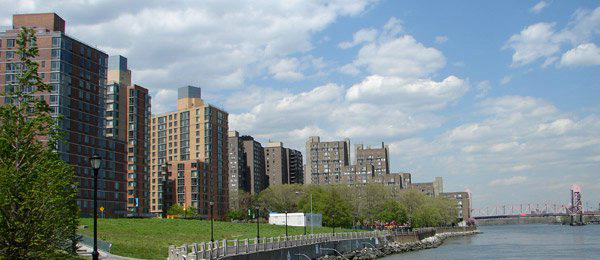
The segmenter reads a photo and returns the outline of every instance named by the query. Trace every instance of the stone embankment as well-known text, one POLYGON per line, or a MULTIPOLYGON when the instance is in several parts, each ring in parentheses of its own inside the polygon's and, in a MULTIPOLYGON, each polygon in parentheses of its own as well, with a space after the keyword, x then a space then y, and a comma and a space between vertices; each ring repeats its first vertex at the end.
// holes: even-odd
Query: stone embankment
POLYGON ((441 245, 445 239, 451 237, 471 235, 479 233, 478 229, 473 231, 439 233, 433 236, 414 242, 407 242, 403 243, 395 242, 386 242, 383 246, 376 248, 369 247, 347 253, 343 256, 336 256, 328 255, 316 259, 320 260, 346 259, 355 260, 370 260, 375 259, 389 255, 418 250, 435 248, 441 245))

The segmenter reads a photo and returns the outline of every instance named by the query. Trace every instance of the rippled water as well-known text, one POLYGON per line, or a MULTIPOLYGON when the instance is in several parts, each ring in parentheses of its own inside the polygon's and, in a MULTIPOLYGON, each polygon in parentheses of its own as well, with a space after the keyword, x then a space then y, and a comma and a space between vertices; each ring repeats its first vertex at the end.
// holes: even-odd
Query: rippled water
POLYGON ((579 227, 556 225, 542 225, 513 225, 483 226, 479 228, 483 233, 473 236, 452 238, 446 239, 443 245, 435 249, 424 250, 389 256, 381 259, 389 260, 406 259, 414 260, 431 259, 437 260, 496 259, 525 259, 529 260, 546 259, 558 259, 562 260, 573 259, 600 259, 600 225, 590 225, 579 227))

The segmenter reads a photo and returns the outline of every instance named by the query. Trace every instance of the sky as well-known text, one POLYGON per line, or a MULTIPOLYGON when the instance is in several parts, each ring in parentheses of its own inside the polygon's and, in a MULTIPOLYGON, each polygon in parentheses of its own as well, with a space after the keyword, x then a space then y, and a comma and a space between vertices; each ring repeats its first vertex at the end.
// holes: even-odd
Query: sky
POLYGON ((12 13, 55 12, 67 21, 67 34, 98 48, 110 55, 123 55, 128 58, 134 82, 151 90, 153 114, 176 110, 177 87, 188 85, 201 87, 203 99, 229 112, 229 127, 262 142, 279 141, 304 153, 304 144, 309 136, 318 135, 323 140, 351 139, 351 143, 378 146, 383 142, 389 146, 392 172, 411 172, 414 182, 431 182, 436 175, 444 177, 444 191, 472 191, 474 208, 523 203, 546 203, 569 204, 571 184, 579 184, 588 207, 598 208, 600 197, 600 4, 596 1, 399 1, 386 0, 188 1, 64 0, 60 1, 0 0, 0 26, 10 26, 12 13))

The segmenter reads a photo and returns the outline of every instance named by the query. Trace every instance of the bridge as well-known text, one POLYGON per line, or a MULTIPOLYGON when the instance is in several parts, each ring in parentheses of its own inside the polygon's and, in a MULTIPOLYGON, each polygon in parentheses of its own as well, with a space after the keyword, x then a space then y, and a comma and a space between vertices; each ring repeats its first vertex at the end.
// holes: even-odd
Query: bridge
POLYGON ((552 203, 528 203, 501 205, 492 207, 478 208, 471 209, 471 215, 476 219, 495 219, 510 218, 533 217, 571 216, 571 224, 575 224, 578 225, 583 223, 583 216, 600 216, 600 211, 584 211, 582 205, 581 188, 577 185, 572 185, 570 190, 571 196, 571 203, 568 205, 552 203))

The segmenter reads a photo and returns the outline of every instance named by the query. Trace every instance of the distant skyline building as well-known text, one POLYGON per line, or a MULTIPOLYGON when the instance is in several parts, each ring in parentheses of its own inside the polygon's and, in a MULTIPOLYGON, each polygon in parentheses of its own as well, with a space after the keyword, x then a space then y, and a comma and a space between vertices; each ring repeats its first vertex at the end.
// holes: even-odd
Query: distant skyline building
POLYGON ((131 72, 127 65, 127 58, 119 55, 108 57, 108 72, 106 92, 106 136, 112 138, 127 142, 127 216, 148 216, 150 207, 149 198, 149 186, 150 178, 149 163, 150 157, 149 150, 150 134, 149 130, 151 114, 151 99, 147 89, 137 85, 132 85, 131 78, 131 72))
MULTIPOLYGON (((36 14, 14 14, 12 28, 0 33, 0 91, 4 92, 7 88, 16 83, 20 60, 17 54, 17 38, 21 27, 29 27, 35 29, 39 54, 34 60, 39 64, 39 73, 43 81, 53 87, 50 93, 35 93, 35 97, 44 99, 50 104, 52 117, 62 116, 59 126, 65 134, 65 140, 58 145, 57 150, 61 159, 74 167, 77 178, 78 186, 77 203, 83 216, 93 216, 93 181, 94 175, 88 158, 97 153, 103 161, 98 180, 98 206, 103 207, 107 218, 127 215, 126 141, 110 138, 105 135, 106 109, 105 99, 108 55, 94 47, 86 44, 65 33, 66 22, 55 13, 38 13, 36 14)), ((0 105, 12 103, 11 97, 1 97, 0 105)))
POLYGON ((289 181, 290 184, 304 184, 304 170, 303 157, 302 152, 291 148, 287 148, 288 165, 289 181))
POLYGON ((246 178, 249 183, 249 189, 245 190, 253 194, 257 194, 268 187, 269 179, 266 174, 264 146, 253 138, 253 137, 246 135, 239 137, 242 141, 244 152, 246 156, 246 178))
POLYGON ((229 182, 229 207, 232 209, 236 209, 240 208, 239 201, 241 192, 250 192, 250 187, 248 170, 248 166, 246 162, 246 154, 244 149, 243 142, 237 131, 228 131, 228 140, 229 182))
POLYGON ((471 216, 471 203, 470 194, 467 192, 448 192, 444 193, 440 193, 440 197, 447 198, 455 202, 458 213, 457 217, 460 221, 464 221, 468 220, 471 216))
POLYGON ((380 148, 376 148, 366 147, 362 144, 357 144, 355 147, 355 164, 360 171, 366 171, 369 165, 373 167, 374 175, 377 176, 386 175, 390 173, 389 164, 389 155, 388 146, 382 142, 382 146, 380 148))
POLYGON ((183 207, 196 207, 200 215, 208 217, 213 216, 210 205, 212 201, 215 218, 224 219, 226 212, 229 208, 228 135, 228 113, 214 106, 207 104, 201 97, 201 92, 200 88, 189 86, 178 88, 177 111, 152 116, 151 127, 152 136, 151 151, 151 213, 163 216, 172 205, 177 204, 183 207))
POLYGON ((280 184, 289 184, 288 157, 286 148, 284 148, 282 142, 269 142, 264 149, 265 153, 265 163, 266 173, 268 177, 269 182, 269 186, 280 184))
POLYGON ((305 184, 331 184, 339 182, 344 167, 350 166, 350 140, 322 142, 319 136, 311 136, 306 143, 306 166, 304 170, 304 178, 305 184))
POLYGON ((432 182, 420 183, 412 183, 409 188, 414 189, 423 193, 431 197, 436 197, 440 196, 440 194, 444 192, 443 189, 443 181, 442 177, 435 177, 434 181, 432 182))
POLYGON ((266 173, 269 180, 269 186, 273 185, 290 184, 303 184, 304 182, 303 176, 302 153, 296 150, 284 147, 282 142, 269 142, 265 148, 266 173))

